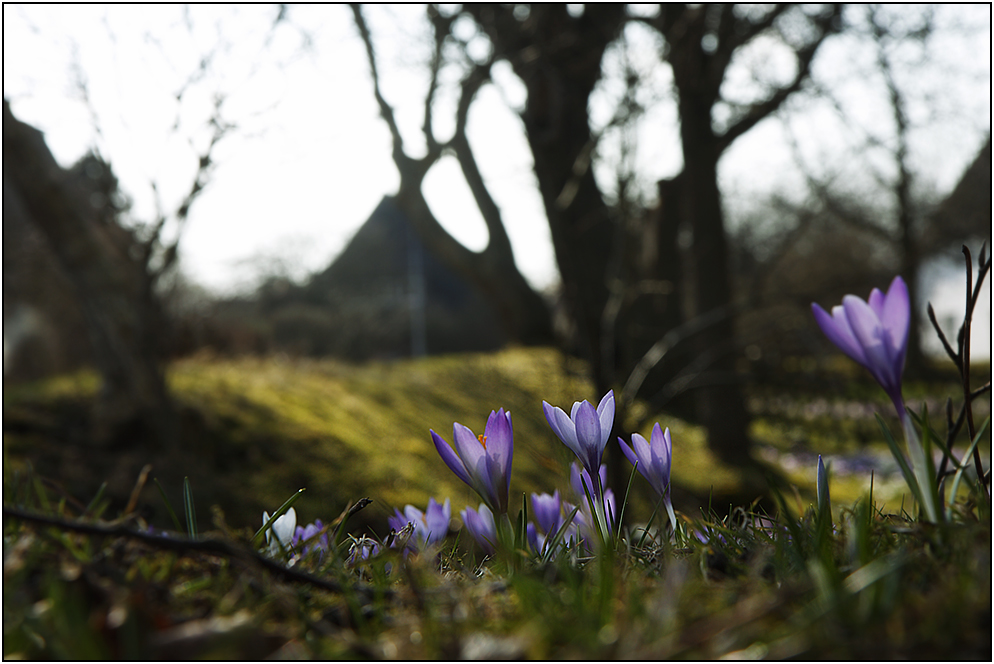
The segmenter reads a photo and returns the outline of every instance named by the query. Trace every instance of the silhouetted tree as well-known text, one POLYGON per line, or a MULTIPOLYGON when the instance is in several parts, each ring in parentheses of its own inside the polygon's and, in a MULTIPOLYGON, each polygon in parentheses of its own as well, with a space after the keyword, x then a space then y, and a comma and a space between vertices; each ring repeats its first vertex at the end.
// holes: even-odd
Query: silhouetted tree
POLYGON ((36 223, 73 288, 84 315, 95 360, 103 380, 95 413, 96 439, 108 442, 127 435, 146 434, 164 441, 169 436, 171 409, 159 361, 163 354, 163 315, 153 289, 157 273, 149 268, 151 245, 140 242, 133 233, 118 225, 116 205, 117 183, 108 163, 91 154, 77 165, 76 173, 64 170, 55 162, 40 132, 16 119, 4 99, 3 118, 4 205, 36 223), (80 171, 95 181, 88 188, 81 185, 80 171))
POLYGON ((423 243, 451 268, 476 285, 494 304, 508 337, 522 343, 545 343, 551 340, 551 323, 548 308, 540 296, 530 286, 515 265, 511 245, 502 221, 500 211, 487 190, 465 133, 469 110, 476 94, 489 77, 492 59, 479 63, 465 61, 466 73, 461 82, 453 136, 443 143, 436 138, 432 121, 439 71, 443 64, 442 50, 455 16, 444 16, 430 6, 428 12, 434 31, 434 48, 430 65, 431 80, 424 104, 424 123, 422 129, 428 153, 419 159, 408 156, 391 106, 382 95, 373 42, 359 6, 352 5, 353 15, 366 49, 376 98, 382 116, 390 129, 393 143, 393 159, 400 175, 400 186, 394 200, 411 222, 423 243), (481 212, 489 234, 488 246, 480 252, 470 251, 449 234, 434 216, 424 197, 422 183, 429 170, 447 150, 454 153, 481 212))

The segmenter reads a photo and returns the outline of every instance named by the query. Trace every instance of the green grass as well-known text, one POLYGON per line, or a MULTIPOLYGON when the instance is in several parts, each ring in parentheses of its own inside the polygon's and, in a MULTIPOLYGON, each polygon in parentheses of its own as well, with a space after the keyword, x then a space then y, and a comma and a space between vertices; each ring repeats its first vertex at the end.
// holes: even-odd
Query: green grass
MULTIPOLYGON (((512 505, 519 507, 521 494, 568 489, 568 464, 575 459, 548 428, 541 406, 542 400, 568 408, 575 399, 594 398, 589 382, 555 350, 513 349, 491 355, 465 355, 355 366, 338 362, 244 358, 235 360, 195 359, 177 363, 169 369, 169 385, 184 411, 183 432, 177 449, 101 450, 83 442, 86 406, 94 393, 95 377, 87 373, 10 390, 5 395, 5 415, 30 425, 27 432, 5 433, 5 452, 16 468, 31 460, 39 472, 59 480, 71 494, 92 494, 101 481, 109 481, 109 494, 124 503, 144 463, 149 463, 175 505, 182 505, 181 482, 188 475, 201 503, 218 504, 231 523, 254 523, 265 509, 271 512, 296 490, 306 487, 306 496, 297 509, 306 520, 336 516, 350 501, 369 496, 375 503, 362 517, 367 524, 382 528, 387 515, 409 503, 424 507, 429 496, 452 499, 455 512, 480 500, 446 468, 431 443, 429 428, 451 442, 453 422, 461 422, 480 434, 490 411, 502 407, 513 413, 515 454, 511 491, 512 505), (76 420, 62 422, 70 412, 76 420)), ((694 502, 682 505, 689 512, 706 503, 709 494, 733 494, 743 481, 736 469, 722 466, 707 449, 702 429, 663 415, 657 419, 672 430, 675 447, 674 481, 694 502)), ((150 481, 140 495, 158 527, 172 527, 150 481)), ((646 519, 652 508, 647 489, 637 482, 632 507, 634 517, 646 519)), ((209 526, 209 515, 200 510, 200 527, 209 526)))
MULTIPOLYGON (((742 520, 745 511, 702 513, 710 495, 733 495, 751 480, 712 458, 700 428, 665 416, 657 419, 673 433, 675 498, 685 527, 713 530, 707 544, 691 538, 667 545, 629 532, 612 554, 543 564, 509 551, 483 562, 463 531, 450 535, 441 554, 406 558, 390 551, 358 567, 346 563, 348 542, 323 560, 307 559, 295 567, 341 587, 338 591, 273 574, 251 559, 178 543, 170 548, 118 533, 101 535, 73 532, 72 525, 85 510, 87 523, 113 528, 145 463, 154 466, 124 527, 139 519, 174 530, 153 479, 157 477, 182 523, 184 477, 189 477, 201 536, 247 549, 264 510, 271 513, 299 488, 307 489, 295 505, 299 523, 333 520, 351 501, 368 496, 375 501, 346 524, 348 533, 385 535, 387 514, 408 503, 424 508, 429 496, 452 499, 453 513, 481 501, 444 466, 430 442, 429 427, 451 441, 453 420, 480 432, 491 409, 510 409, 516 435, 511 507, 516 514, 522 492, 567 490, 566 470, 572 456, 548 429, 540 401, 568 407, 575 399, 595 397, 582 369, 552 350, 513 349, 492 355, 469 355, 354 366, 331 361, 190 358, 171 367, 168 381, 182 412, 181 440, 174 450, 154 449, 138 440, 132 448, 109 450, 94 446, 86 437, 87 410, 98 383, 91 372, 4 391, 4 504, 66 520, 63 528, 4 517, 4 656, 39 658, 253 658, 268 656, 335 658, 768 658, 987 657, 990 645, 990 512, 963 502, 948 526, 923 525, 904 512, 913 508, 900 481, 876 479, 873 506, 862 501, 869 488, 863 476, 832 475, 835 532, 814 513, 814 467, 785 468, 782 498, 792 516, 773 531, 742 520)), ((837 454, 880 443, 861 421, 780 414, 757 417, 751 433, 764 449, 837 454)), ((653 502, 641 477, 635 477, 629 513, 634 524, 647 519, 653 502)), ((816 396, 790 395, 800 405, 816 396)))

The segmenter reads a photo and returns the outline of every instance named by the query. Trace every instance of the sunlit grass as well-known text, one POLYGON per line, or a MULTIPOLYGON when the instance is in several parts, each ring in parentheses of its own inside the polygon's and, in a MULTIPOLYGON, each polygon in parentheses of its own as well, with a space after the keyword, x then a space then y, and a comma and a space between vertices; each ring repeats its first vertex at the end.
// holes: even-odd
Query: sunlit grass
POLYGON ((251 359, 179 362, 170 371, 170 382, 179 399, 205 412, 209 428, 222 430, 237 445, 266 445, 269 463, 242 466, 243 478, 253 495, 266 497, 275 504, 299 484, 308 488, 308 505, 339 511, 347 500, 370 495, 384 510, 409 503, 423 505, 429 496, 451 496, 455 505, 479 503, 472 493, 445 468, 429 439, 429 428, 451 441, 454 420, 481 432, 489 411, 502 407, 511 411, 515 430, 515 469, 512 493, 554 490, 549 478, 561 476, 566 456, 546 424, 541 411, 541 399, 573 399, 590 391, 582 380, 565 375, 561 357, 553 351, 510 350, 496 355, 474 355, 352 366, 332 361, 285 361, 251 359))
MULTIPOLYGON (((511 492, 512 506, 519 507, 521 494, 566 489, 566 472, 572 456, 550 431, 541 409, 542 400, 567 407, 576 399, 595 397, 582 365, 551 349, 511 349, 495 354, 472 354, 354 365, 332 360, 274 358, 221 359, 202 355, 172 364, 167 379, 178 403, 199 413, 204 422, 183 440, 169 463, 157 463, 154 473, 174 492, 187 472, 205 500, 220 504, 230 519, 253 520, 265 509, 272 510, 297 488, 307 488, 302 518, 325 518, 340 511, 351 500, 369 496, 375 501, 364 519, 382 523, 395 506, 426 504, 428 496, 452 498, 455 511, 478 502, 477 497, 445 468, 430 442, 429 428, 451 441, 454 420, 480 432, 490 410, 502 407, 511 411, 515 429, 515 458, 511 492)), ((759 445, 786 455, 796 448, 827 455, 883 450, 876 422, 839 418, 759 415, 753 422, 750 434, 759 445)), ((640 433, 648 437, 653 421, 671 429, 674 442, 673 483, 706 507, 710 495, 731 495, 744 485, 741 470, 722 465, 708 449, 703 429, 662 414, 648 419, 640 433)), ((4 412, 20 412, 28 405, 87 402, 95 393, 99 378, 93 371, 85 371, 7 390, 4 412)), ((902 481, 894 474, 874 478, 874 496, 883 508, 895 512, 911 504, 902 481)), ((850 504, 870 491, 869 474, 833 476, 835 504, 850 504)), ((814 457, 809 467, 782 466, 773 458, 786 480, 798 488, 799 509, 811 503, 814 493, 814 457)), ((31 435, 4 435, 10 462, 20 467, 38 441, 31 435)), ((652 496, 640 478, 635 479, 629 516, 645 520, 652 510, 652 496)), ((28 418, 51 417, 53 410, 31 411, 28 418)), ((147 487, 143 498, 155 503, 156 495, 147 487)), ((886 407, 878 388, 873 403, 886 407)), ((637 403, 635 411, 644 418, 644 407, 637 403)), ((682 505, 696 515, 694 505, 682 505)))

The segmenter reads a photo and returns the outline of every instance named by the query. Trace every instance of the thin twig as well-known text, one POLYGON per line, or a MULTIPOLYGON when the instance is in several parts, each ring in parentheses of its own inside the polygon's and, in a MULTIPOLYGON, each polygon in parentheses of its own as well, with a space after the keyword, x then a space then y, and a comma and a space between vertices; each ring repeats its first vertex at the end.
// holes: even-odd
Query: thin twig
MULTIPOLYGON (((982 283, 990 267, 990 258, 985 261, 986 243, 981 249, 976 286, 972 282, 972 257, 968 247, 964 244, 962 248, 966 265, 967 277, 967 291, 966 310, 960 334, 961 364, 961 374, 965 401, 964 405, 968 430, 971 442, 976 436, 976 430, 973 417, 970 381, 970 343, 972 320, 982 283)), ((979 448, 975 446, 973 456, 978 478, 985 489, 984 493, 987 497, 986 486, 986 480, 983 471, 979 448)))
POLYGON ((929 319, 944 349, 949 357, 958 368, 961 364, 957 353, 952 348, 942 330, 937 320, 932 304, 929 302, 927 306, 927 311, 929 319))
POLYGON ((404 154, 402 138, 392 108, 382 95, 380 87, 380 82, 371 35, 362 14, 361 8, 357 3, 350 4, 356 26, 364 43, 369 63, 375 98, 379 107, 381 115, 388 126, 393 140, 393 151, 395 159, 404 154))
MULTIPOLYGON (((333 581, 319 578, 308 573, 287 567, 252 550, 213 538, 194 540, 178 536, 166 536, 137 531, 118 526, 111 527, 95 524, 69 521, 4 506, 3 511, 4 516, 32 523, 54 527, 83 534, 106 537, 122 537, 137 540, 157 548, 185 553, 198 552, 254 562, 275 576, 289 582, 305 583, 335 593, 342 593, 344 589, 342 585, 333 581)), ((354 590, 363 593, 368 592, 363 588, 355 585, 354 590)), ((389 589, 382 589, 382 593, 393 594, 389 589)))

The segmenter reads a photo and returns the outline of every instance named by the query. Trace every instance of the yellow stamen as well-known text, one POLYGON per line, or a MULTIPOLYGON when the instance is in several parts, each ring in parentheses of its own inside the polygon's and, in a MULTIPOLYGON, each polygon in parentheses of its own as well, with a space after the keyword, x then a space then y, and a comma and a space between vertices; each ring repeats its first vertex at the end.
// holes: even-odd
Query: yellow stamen
POLYGON ((482 446, 486 449, 486 436, 481 434, 482 435, 478 435, 478 439, 482 446))

